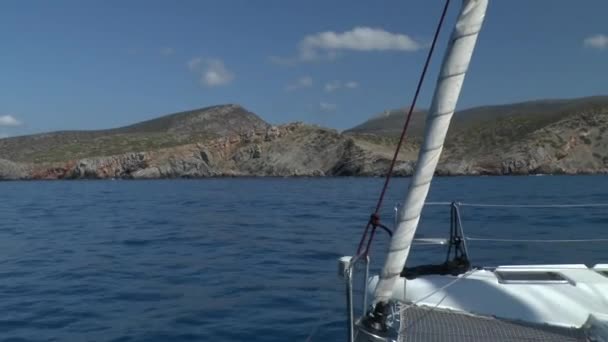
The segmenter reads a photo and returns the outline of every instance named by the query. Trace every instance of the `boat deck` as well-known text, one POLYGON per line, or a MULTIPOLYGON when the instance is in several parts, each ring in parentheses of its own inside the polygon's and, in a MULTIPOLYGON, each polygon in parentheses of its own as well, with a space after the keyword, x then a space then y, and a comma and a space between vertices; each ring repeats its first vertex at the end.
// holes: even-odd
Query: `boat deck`
MULTIPOLYGON (((406 281, 402 277, 396 281, 392 300, 403 303, 414 303, 421 306, 474 314, 483 317, 498 317, 505 320, 527 322, 531 324, 582 328, 592 316, 603 322, 608 322, 608 277, 605 273, 608 269, 605 265, 597 265, 592 268, 582 265, 519 265, 517 266, 501 266, 490 269, 477 269, 463 275, 453 276, 429 275, 406 281)), ((368 281, 368 288, 372 294, 377 284, 377 275, 368 281)))
POLYGON ((418 341, 423 342, 446 341, 454 342, 521 341, 535 341, 568 342, 589 341, 584 329, 572 329, 516 322, 489 317, 476 316, 438 308, 419 306, 408 307, 404 306, 401 310, 401 327, 399 335, 399 341, 418 341))

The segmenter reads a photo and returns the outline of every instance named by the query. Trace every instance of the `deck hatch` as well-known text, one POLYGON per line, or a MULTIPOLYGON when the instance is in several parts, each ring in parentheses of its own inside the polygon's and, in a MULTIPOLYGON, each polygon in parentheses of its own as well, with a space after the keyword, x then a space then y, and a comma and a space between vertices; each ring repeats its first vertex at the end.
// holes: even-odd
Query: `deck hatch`
POLYGON ((560 273, 552 271, 529 271, 511 270, 507 271, 505 270, 496 270, 495 273, 499 283, 508 284, 521 284, 540 283, 545 284, 549 283, 556 284, 564 284, 571 283, 571 281, 560 273))

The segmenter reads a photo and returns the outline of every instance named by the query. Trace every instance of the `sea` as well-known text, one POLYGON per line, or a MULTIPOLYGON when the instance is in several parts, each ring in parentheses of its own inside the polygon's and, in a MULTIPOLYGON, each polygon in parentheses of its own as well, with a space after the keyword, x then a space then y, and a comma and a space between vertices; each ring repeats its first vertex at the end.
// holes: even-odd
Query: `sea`
MULTIPOLYGON (((377 199, 383 180, 379 178, 221 178, 195 180, 0 182, 0 341, 346 341, 344 282, 338 275, 337 258, 353 254, 377 199)), ((608 203, 608 176, 521 176, 517 177, 437 177, 433 182, 428 201, 479 204, 557 204, 608 203)), ((608 207, 565 208, 462 207, 462 223, 467 236, 482 239, 530 240, 593 239, 608 238, 608 207)), ((606 263, 607 242, 567 242, 469 241, 469 254, 474 265, 545 263, 606 263)), ((449 205, 426 206, 419 228, 420 237, 446 237, 449 230, 449 205)), ((393 179, 382 213, 383 223, 392 228, 394 207, 403 200, 410 178, 393 179)), ((414 247, 407 265, 444 261, 445 246, 418 245, 414 247)), ((390 236, 380 231, 372 246, 372 273, 381 268, 390 236)))

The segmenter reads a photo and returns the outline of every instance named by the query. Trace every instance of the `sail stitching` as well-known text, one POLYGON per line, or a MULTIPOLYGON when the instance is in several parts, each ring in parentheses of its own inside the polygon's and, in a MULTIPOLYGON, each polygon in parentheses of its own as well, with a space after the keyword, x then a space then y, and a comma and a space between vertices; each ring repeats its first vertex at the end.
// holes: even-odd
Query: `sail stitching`
POLYGON ((480 33, 480 30, 477 30, 477 31, 469 33, 467 33, 454 37, 451 41, 452 44, 458 40, 462 39, 467 37, 476 35, 480 33))

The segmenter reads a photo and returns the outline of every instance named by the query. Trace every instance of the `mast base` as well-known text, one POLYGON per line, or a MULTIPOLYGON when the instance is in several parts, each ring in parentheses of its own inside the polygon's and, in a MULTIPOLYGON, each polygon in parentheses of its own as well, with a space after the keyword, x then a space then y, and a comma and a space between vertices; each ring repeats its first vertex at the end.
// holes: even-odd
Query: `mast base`
POLYGON ((357 335, 356 342, 390 342, 397 341, 398 333, 390 327, 388 326, 387 321, 391 311, 389 303, 378 302, 375 306, 373 310, 369 311, 356 325, 357 335))
POLYGON ((370 328, 366 326, 360 321, 355 327, 356 331, 356 342, 398 342, 398 332, 392 329, 388 329, 387 331, 380 331, 370 328))

